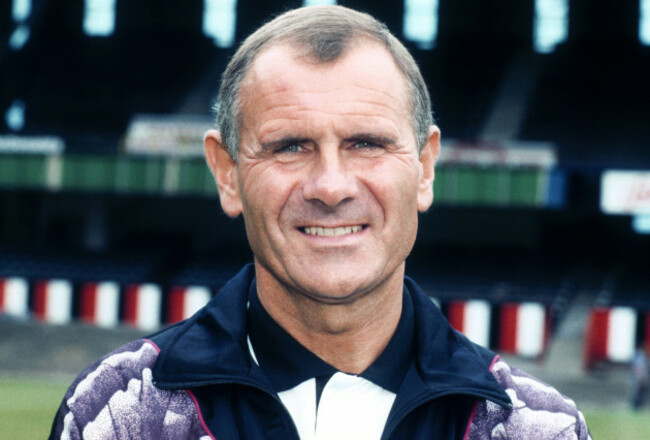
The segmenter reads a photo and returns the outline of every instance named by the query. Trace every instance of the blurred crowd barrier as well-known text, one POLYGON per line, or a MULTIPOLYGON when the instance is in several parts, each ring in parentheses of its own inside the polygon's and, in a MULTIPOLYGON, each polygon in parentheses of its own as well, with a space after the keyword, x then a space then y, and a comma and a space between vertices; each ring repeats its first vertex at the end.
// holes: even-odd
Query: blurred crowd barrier
MULTIPOLYGON (((120 283, 113 281, 87 282, 75 282, 63 279, 33 280, 20 277, 0 278, 0 315, 4 314, 6 318, 25 320, 31 319, 54 325, 63 325, 76 321, 105 328, 113 328, 124 325, 148 331, 183 320, 191 316, 202 307, 217 293, 219 289, 203 285, 172 286, 166 287, 153 283, 120 283)), ((440 307, 455 328, 477 343, 507 353, 530 358, 541 358, 547 349, 553 326, 551 305, 538 301, 520 301, 494 302, 484 299, 445 299, 431 298, 440 307)))

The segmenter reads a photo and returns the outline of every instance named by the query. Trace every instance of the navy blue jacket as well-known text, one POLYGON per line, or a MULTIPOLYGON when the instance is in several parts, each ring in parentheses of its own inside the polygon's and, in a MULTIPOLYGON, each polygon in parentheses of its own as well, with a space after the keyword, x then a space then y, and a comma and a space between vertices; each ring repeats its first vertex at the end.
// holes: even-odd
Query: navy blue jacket
MULTIPOLYGON (((165 389, 192 389, 208 427, 218 440, 251 439, 299 439, 290 416, 261 369, 251 359, 247 346, 246 307, 249 286, 254 274, 252 266, 247 266, 227 285, 202 312, 188 321, 162 331, 149 338, 162 350, 153 370, 154 386, 165 389)), ((451 328, 439 310, 414 282, 407 278, 404 283, 413 296, 416 336, 416 366, 409 370, 398 394, 386 424, 383 439, 461 439, 465 434, 469 419, 477 399, 487 399, 506 407, 510 407, 510 400, 489 370, 495 354, 470 342, 462 335, 451 328)))
MULTIPOLYGON (((192 318, 163 330, 146 339, 131 342, 100 359, 82 372, 69 387, 53 423, 50 439, 83 439, 230 440, 299 439, 292 420, 264 373, 251 358, 247 344, 247 297, 253 276, 253 266, 247 266, 192 318)), ((490 351, 477 346, 452 329, 440 311, 408 277, 404 285, 414 301, 415 362, 405 376, 385 426, 382 439, 506 440, 510 439, 545 440, 589 440, 590 436, 583 417, 573 401, 563 396, 553 388, 502 361, 490 351)))

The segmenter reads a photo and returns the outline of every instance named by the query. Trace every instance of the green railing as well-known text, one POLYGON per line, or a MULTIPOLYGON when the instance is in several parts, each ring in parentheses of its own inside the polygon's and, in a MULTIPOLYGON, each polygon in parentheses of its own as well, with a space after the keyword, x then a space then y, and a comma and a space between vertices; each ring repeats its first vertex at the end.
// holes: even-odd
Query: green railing
POLYGON ((455 165, 451 166, 437 166, 434 185, 434 200, 438 203, 444 203, 466 205, 504 206, 546 206, 549 202, 549 170, 537 168, 476 167, 464 165, 455 165))
POLYGON ((203 159, 194 157, 187 158, 116 155, 71 155, 0 154, 0 188, 18 188, 50 190, 91 191, 129 193, 192 194, 203 195, 217 195, 217 189, 211 174, 203 159))

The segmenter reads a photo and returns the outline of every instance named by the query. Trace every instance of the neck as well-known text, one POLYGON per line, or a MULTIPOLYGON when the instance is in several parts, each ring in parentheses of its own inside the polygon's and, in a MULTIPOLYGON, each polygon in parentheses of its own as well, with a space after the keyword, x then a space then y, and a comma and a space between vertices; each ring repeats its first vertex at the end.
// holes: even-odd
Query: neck
POLYGON ((352 374, 359 374, 369 367, 379 356, 388 344, 397 327, 402 311, 402 300, 404 265, 400 266, 387 280, 373 290, 341 303, 328 303, 316 300, 283 284, 264 268, 256 263, 257 289, 259 298, 263 307, 276 322, 295 339, 313 353, 329 364, 341 371, 352 374))

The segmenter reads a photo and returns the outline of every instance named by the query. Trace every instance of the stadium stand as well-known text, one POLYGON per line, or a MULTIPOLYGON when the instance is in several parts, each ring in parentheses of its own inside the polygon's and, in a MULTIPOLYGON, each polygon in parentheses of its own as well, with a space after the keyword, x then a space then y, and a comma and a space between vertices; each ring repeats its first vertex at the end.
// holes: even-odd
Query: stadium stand
MULTIPOLYGON (((484 345, 520 356, 543 359, 558 326, 577 295, 592 297, 593 309, 585 328, 585 367, 627 360, 636 343, 643 342, 650 348, 649 235, 635 234, 630 225, 633 212, 612 215, 600 212, 601 176, 610 169, 650 170, 650 151, 647 147, 650 92, 650 49, 639 41, 640 1, 601 2, 569 0, 568 37, 548 53, 534 52, 536 0, 478 2, 471 0, 438 0, 437 37, 430 49, 406 40, 421 68, 432 93, 435 116, 443 132, 444 147, 436 172, 434 209, 422 216, 418 240, 407 267, 457 327, 484 345)), ((149 330, 184 318, 212 296, 249 256, 243 225, 220 214, 216 188, 201 156, 200 137, 208 125, 218 80, 233 47, 219 47, 201 30, 205 2, 164 0, 116 1, 114 32, 108 37, 89 36, 83 32, 84 2, 77 0, 33 1, 29 16, 16 22, 8 1, 0 6, 0 120, 0 319, 39 319, 56 325, 76 320, 110 329, 123 324, 149 330), (6 43, 21 24, 30 28, 27 42, 18 50, 6 43), (9 124, 8 110, 17 100, 22 103, 24 124, 9 124)), ((271 15, 303 3, 297 0, 281 1, 240 0, 236 2, 235 35, 238 40, 271 15)), ((403 35, 405 3, 345 0, 338 3, 366 10, 385 21, 395 34, 403 35)))
POLYGON ((522 134, 523 139, 546 139, 554 141, 559 147, 561 162, 572 167, 619 168, 636 168, 650 164, 650 151, 645 147, 647 140, 647 120, 650 115, 646 103, 650 97, 650 88, 647 83, 650 72, 650 49, 641 45, 635 32, 638 28, 638 2, 604 3, 572 1, 569 28, 573 30, 568 42, 560 46, 553 54, 541 56, 539 77, 522 134))

